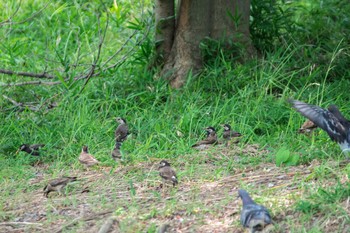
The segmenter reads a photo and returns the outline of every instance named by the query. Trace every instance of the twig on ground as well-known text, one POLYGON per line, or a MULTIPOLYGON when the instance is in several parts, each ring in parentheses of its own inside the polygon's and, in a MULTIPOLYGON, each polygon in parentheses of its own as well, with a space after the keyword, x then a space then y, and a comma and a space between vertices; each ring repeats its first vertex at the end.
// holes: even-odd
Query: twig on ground
MULTIPOLYGON (((57 93, 59 94, 55 94, 54 96, 47 99, 41 104, 36 105, 38 106, 33 105, 32 106, 33 102, 29 103, 21 103, 16 101, 9 97, 5 95, 2 95, 3 97, 4 98, 11 102, 12 104, 21 109, 23 109, 27 108, 33 111, 38 111, 45 106, 46 103, 50 100, 54 98, 61 93, 57 93)), ((47 108, 50 109, 54 108, 58 104, 54 103, 55 104, 50 103, 52 104, 48 104, 47 108)))
POLYGON ((4 222, 0 223, 0 225, 16 226, 19 225, 42 225, 41 223, 25 222, 4 222))
POLYGON ((0 73, 10 75, 15 75, 28 77, 39 78, 52 79, 56 78, 54 76, 49 74, 45 72, 41 73, 22 72, 18 72, 10 70, 0 69, 0 73))
POLYGON ((26 105, 22 103, 17 102, 9 97, 5 95, 2 95, 2 96, 13 104, 17 107, 22 108, 27 108, 33 111, 37 111, 40 109, 38 108, 30 105, 26 105))
POLYGON ((118 219, 114 216, 110 216, 101 227, 98 232, 99 233, 107 233, 111 231, 114 224, 115 223, 117 223, 117 229, 115 229, 112 231, 116 233, 120 232, 119 227, 119 223, 118 219))
POLYGON ((63 229, 67 228, 76 224, 80 221, 90 221, 96 219, 101 216, 112 213, 114 211, 104 211, 106 212, 102 212, 88 216, 84 216, 76 218, 74 220, 67 224, 61 227, 53 233, 58 233, 63 231, 63 229))

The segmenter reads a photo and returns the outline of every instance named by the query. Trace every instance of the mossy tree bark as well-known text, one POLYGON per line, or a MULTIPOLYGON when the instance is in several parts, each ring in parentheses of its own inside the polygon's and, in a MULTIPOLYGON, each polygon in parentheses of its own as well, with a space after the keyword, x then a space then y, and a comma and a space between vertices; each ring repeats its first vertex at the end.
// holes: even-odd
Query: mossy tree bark
POLYGON ((157 52, 162 55, 162 59, 164 65, 161 72, 161 76, 169 80, 170 85, 174 88, 179 88, 184 85, 188 76, 189 72, 196 73, 202 66, 202 61, 199 44, 206 37, 219 40, 234 40, 244 44, 246 51, 250 54, 254 51, 251 42, 249 28, 250 4, 250 0, 183 0, 179 1, 175 26, 175 16, 175 9, 173 4, 174 0, 157 0, 156 9, 157 39, 159 43, 157 47, 157 52))

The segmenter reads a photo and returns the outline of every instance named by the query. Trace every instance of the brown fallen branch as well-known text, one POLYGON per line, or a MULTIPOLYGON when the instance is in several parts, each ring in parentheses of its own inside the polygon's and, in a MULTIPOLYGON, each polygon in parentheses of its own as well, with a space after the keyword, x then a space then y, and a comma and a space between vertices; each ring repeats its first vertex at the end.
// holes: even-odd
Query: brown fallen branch
POLYGON ((18 72, 10 70, 0 69, 0 73, 10 75, 15 75, 28 77, 39 78, 52 79, 56 78, 54 76, 44 72, 42 73, 38 73, 22 72, 18 72))
POLYGON ((42 225, 41 223, 25 222, 4 222, 0 223, 0 225, 16 226, 19 225, 42 225))
POLYGON ((63 83, 60 81, 51 82, 39 81, 28 81, 26 82, 11 83, 5 84, 1 84, 0 86, 3 87, 22 86, 29 85, 55 85, 63 83))
POLYGON ((45 100, 42 104, 33 102, 29 103, 24 103, 18 102, 9 97, 5 95, 2 95, 4 99, 6 99, 10 102, 17 107, 21 108, 19 109, 23 109, 27 108, 33 111, 38 111, 43 108, 43 106, 47 105, 47 109, 51 109, 57 107, 57 103, 56 102, 48 103, 50 100, 61 94, 62 93, 59 93, 45 100))
POLYGON ((112 213, 114 211, 104 211, 106 212, 102 212, 88 216, 75 218, 73 221, 61 227, 53 233, 58 233, 62 232, 65 228, 67 228, 76 224, 80 221, 89 221, 94 220, 105 215, 112 213))
POLYGON ((2 95, 3 97, 4 98, 11 102, 11 103, 17 107, 22 108, 22 109, 27 108, 33 111, 38 111, 39 109, 40 108, 30 105, 26 105, 22 103, 17 102, 9 97, 5 95, 2 95))

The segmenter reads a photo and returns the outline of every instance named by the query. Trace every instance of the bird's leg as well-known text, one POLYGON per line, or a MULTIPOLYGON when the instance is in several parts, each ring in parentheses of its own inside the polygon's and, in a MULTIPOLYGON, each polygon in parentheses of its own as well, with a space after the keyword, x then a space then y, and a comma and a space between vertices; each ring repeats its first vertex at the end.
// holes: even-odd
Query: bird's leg
POLYGON ((165 180, 162 180, 162 197, 165 197, 165 180))
POLYGON ((62 195, 61 188, 60 186, 57 190, 58 194, 61 196, 62 195))
POLYGON ((63 191, 62 193, 62 189, 65 187, 61 186, 60 186, 57 191, 58 191, 59 195, 66 196, 66 195, 63 191))

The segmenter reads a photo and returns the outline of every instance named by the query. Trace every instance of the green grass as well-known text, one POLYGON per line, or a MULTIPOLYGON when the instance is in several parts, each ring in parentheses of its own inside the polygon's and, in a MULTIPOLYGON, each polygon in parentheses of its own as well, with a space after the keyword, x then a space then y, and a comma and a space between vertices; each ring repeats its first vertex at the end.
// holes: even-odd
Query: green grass
MULTIPOLYGON (((105 210, 118 218, 121 232, 155 232, 159 225, 169 222, 172 228, 190 232, 241 232, 239 217, 241 202, 237 198, 237 188, 246 188, 255 200, 269 208, 275 221, 274 232, 332 232, 342 232, 350 223, 348 208, 350 166, 341 164, 344 158, 338 146, 321 129, 309 137, 296 132, 305 119, 288 105, 287 98, 293 98, 325 107, 334 102, 349 119, 348 93, 350 84, 346 63, 348 46, 345 42, 322 44, 315 43, 316 50, 304 43, 279 44, 261 59, 250 61, 243 65, 218 56, 196 76, 191 76, 183 89, 177 90, 170 89, 165 81, 157 78, 145 66, 149 58, 152 38, 148 38, 123 66, 91 79, 81 94, 82 81, 70 85, 0 87, 1 93, 19 102, 42 106, 38 111, 17 107, 0 96, 0 216, 1 222, 35 222, 43 225, 17 226, 27 231, 56 230, 77 219, 76 223, 66 227, 63 232, 75 232, 89 229, 97 232, 108 215, 97 215, 105 210), (229 123, 243 135, 241 142, 230 149, 218 146, 201 153, 192 149, 191 145, 204 136, 203 127, 214 126, 222 136, 221 123, 229 123), (116 164, 110 155, 114 145, 115 119, 118 115, 127 119, 132 134, 122 147, 125 162, 116 164), (42 189, 48 180, 63 175, 78 175, 79 181, 68 186, 66 198, 53 193, 49 199, 42 198, 42 189), (160 159, 167 159, 177 171, 180 185, 176 188, 168 188, 164 193, 157 188, 161 183, 157 168, 160 159), (88 145, 91 152, 102 164, 86 172, 77 159, 83 145, 88 145), (287 148, 290 154, 300 156, 296 166, 276 165, 276 158, 281 148, 287 148), (22 143, 46 143, 39 157, 33 157, 17 150, 22 143), (57 107, 48 110, 47 104, 57 101, 57 107), (252 144, 259 144, 258 149, 252 149, 252 144), (83 219, 91 215, 93 220, 83 219), (86 188, 91 192, 81 193, 86 188)), ((98 2, 85 5, 80 0, 67 3, 59 1, 49 7, 41 17, 35 19, 37 23, 17 28, 1 45, 2 54, 0 58, 4 68, 35 71, 41 71, 46 65, 37 61, 40 56, 61 62, 55 67, 62 70, 68 62, 78 58, 78 54, 73 39, 76 32, 72 28, 79 28, 79 38, 83 42, 81 62, 92 62, 91 52, 96 50, 96 15, 83 10, 82 5, 98 11, 98 2), (32 47, 40 52, 36 60, 32 58, 32 47), (72 25, 62 28, 63 19, 69 19, 72 25), (19 40, 22 33, 28 36, 19 40)), ((106 58, 123 44, 130 31, 129 22, 141 14, 127 2, 121 2, 122 14, 115 13, 102 57, 106 58)), ((19 13, 23 19, 41 6, 27 1, 19 13)), ((28 79, 1 75, 0 84, 28 79)), ((8 6, 1 17, 5 20, 12 12, 8 6)), ((327 38, 333 33, 330 27, 322 35, 327 38)), ((84 69, 80 67, 75 70, 65 70, 69 75, 84 69)), ((146 28, 143 20, 140 24, 140 36, 146 28)), ((317 42, 329 41, 317 36, 317 42)), ((3 26, 0 31, 7 32, 3 26)))
MULTIPOLYGON (((117 76, 106 83, 103 79, 93 79, 81 95, 77 95, 79 88, 64 92, 58 99, 58 106, 52 109, 35 112, 28 110, 20 111, 11 108, 11 104, 3 100, 4 105, 1 142, 3 153, 1 158, 2 196, 1 206, 10 209, 18 205, 20 199, 31 201, 31 196, 24 197, 28 193, 38 194, 48 179, 62 175, 77 175, 84 180, 72 187, 67 198, 55 196, 45 202, 50 203, 56 199, 62 204, 44 205, 40 208, 50 211, 44 224, 64 219, 68 224, 70 220, 54 212, 62 205, 80 209, 83 203, 90 203, 89 213, 111 210, 119 213, 114 213, 120 220, 122 232, 151 231, 163 221, 171 221, 173 215, 180 211, 181 218, 195 229, 200 230, 202 225, 207 226, 210 218, 224 221, 226 229, 239 229, 238 214, 231 217, 229 222, 221 220, 227 210, 223 211, 223 206, 233 206, 234 200, 239 205, 232 190, 242 187, 250 191, 259 203, 267 203, 274 216, 290 211, 293 217, 277 221, 275 231, 286 226, 293 232, 322 232, 324 228, 313 225, 312 221, 326 221, 340 215, 342 220, 335 232, 341 232, 341 226, 349 222, 342 204, 346 196, 333 199, 331 206, 326 199, 319 199, 316 204, 307 198, 283 196, 283 200, 299 204, 282 209, 270 199, 284 190, 284 186, 271 190, 255 181, 250 182, 252 174, 244 170, 260 166, 270 169, 275 166, 275 153, 283 147, 300 156, 299 164, 306 166, 317 159, 318 163, 310 174, 300 180, 291 181, 300 192, 314 193, 330 181, 349 178, 349 168, 326 164, 344 160, 337 145, 331 141, 325 133, 319 130, 311 138, 296 133, 304 119, 289 106, 285 99, 292 97, 318 104, 317 100, 324 99, 323 107, 330 103, 337 103, 346 114, 348 110, 340 97, 336 98, 331 94, 349 83, 345 79, 335 83, 323 83, 318 86, 303 84, 304 88, 298 91, 291 89, 294 73, 281 74, 285 67, 270 70, 270 62, 253 65, 251 69, 239 67, 227 74, 225 79, 209 69, 182 90, 170 90, 163 81, 152 80, 147 73, 136 79, 143 79, 145 84, 141 86, 125 78, 117 76), (245 152, 231 156, 221 149, 200 153, 191 149, 191 145, 203 136, 203 127, 210 125, 218 128, 221 136, 220 124, 226 122, 231 123, 235 129, 244 135, 239 147, 256 143, 269 150, 259 156, 250 156, 245 152), (159 184, 157 160, 167 158, 177 170, 180 182, 179 190, 170 190, 167 195, 173 199, 164 201, 161 192, 155 189, 159 184), (123 165, 114 163, 110 155, 114 140, 115 116, 126 117, 133 135, 123 145, 122 149, 127 162, 123 165), (102 162, 103 168, 93 168, 94 173, 104 177, 84 179, 84 172, 77 160, 81 147, 88 144, 91 152, 102 162), (211 189, 203 193, 206 183, 215 183, 241 173, 244 180, 219 188, 221 197, 210 197, 211 189), (47 143, 38 159, 22 153, 14 154, 21 143, 47 143), (91 192, 80 198, 79 191, 87 182, 91 192), (48 166, 45 170, 31 166, 39 160, 48 166), (248 75, 253 81, 240 87, 248 75), (27 186, 31 179, 38 180, 39 184, 27 186), (38 171, 43 173, 44 179, 35 177, 38 171), (150 164, 140 170, 141 163, 150 164), (282 81, 277 82, 279 76, 285 76, 282 81), (308 93, 309 98, 303 98, 304 93, 308 93), (153 201, 145 201, 146 196, 153 201), (186 199, 179 198, 181 193, 186 199), (273 93, 276 87, 278 93, 273 93)), ((17 214, 9 214, 6 210, 1 213, 2 221, 15 221, 17 214)), ((66 229, 73 232, 86 227, 84 221, 66 229)), ((29 89, 12 88, 13 93, 29 89)), ((281 175, 285 172, 283 166, 278 170, 281 175)), ((97 227, 104 222, 100 220, 95 223, 97 227)), ((81 212, 74 212, 75 216, 80 216, 81 212)), ((28 92, 27 99, 32 98, 28 92)))

